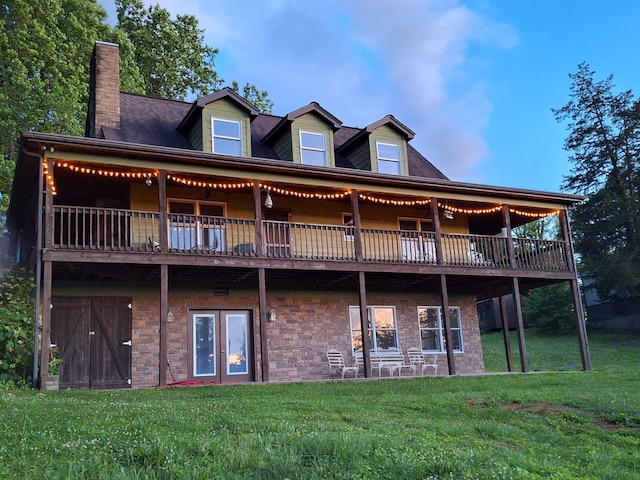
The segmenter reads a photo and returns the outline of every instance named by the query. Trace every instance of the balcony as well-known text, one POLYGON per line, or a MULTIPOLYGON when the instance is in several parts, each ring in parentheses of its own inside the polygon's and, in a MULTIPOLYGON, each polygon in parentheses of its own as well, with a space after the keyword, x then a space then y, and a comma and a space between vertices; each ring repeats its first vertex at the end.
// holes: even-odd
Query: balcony
MULTIPOLYGON (((52 250, 135 253, 164 253, 171 255, 211 256, 249 258, 304 260, 334 262, 354 262, 358 260, 355 228, 351 226, 270 221, 262 221, 261 249, 257 248, 256 220, 181 214, 167 214, 167 247, 164 251, 160 243, 160 213, 119 209, 66 206, 54 206, 52 237, 49 242, 52 250)), ((427 232, 364 228, 360 230, 362 262, 371 264, 424 265, 487 269, 516 269, 553 272, 569 272, 565 242, 516 238, 512 239, 514 261, 510 261, 509 241, 507 237, 469 234, 442 234, 440 256, 437 251, 438 240, 435 232, 427 232)))

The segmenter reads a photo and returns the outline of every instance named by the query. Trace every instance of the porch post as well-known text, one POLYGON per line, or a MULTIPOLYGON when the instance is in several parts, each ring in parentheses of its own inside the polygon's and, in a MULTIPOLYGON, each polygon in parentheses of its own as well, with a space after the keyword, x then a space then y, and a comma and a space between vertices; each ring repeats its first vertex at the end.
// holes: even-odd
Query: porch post
POLYGON ((369 331, 368 326, 369 322, 368 317, 368 310, 366 294, 366 280, 364 271, 358 271, 359 287, 359 300, 360 320, 362 336, 362 341, 363 359, 366 379, 372 377, 370 358, 370 352, 369 331))
POLYGON ((354 188, 351 192, 351 206, 353 222, 354 232, 354 241, 355 253, 356 261, 363 262, 362 236, 361 227, 361 220, 360 216, 359 207, 358 191, 354 188))
POLYGON ((168 347, 167 316, 169 308, 168 301, 168 264, 160 264, 160 310, 159 359, 159 386, 166 386, 167 382, 167 353, 168 347))
POLYGON ((264 254, 263 239, 262 208, 260 183, 259 179, 255 179, 253 188, 254 204, 255 228, 256 252, 257 256, 261 258, 264 254))
POLYGON ((578 333, 581 358, 583 370, 587 371, 591 370, 591 362, 588 344, 588 340, 583 308, 578 280, 578 275, 572 241, 570 231, 569 219, 566 211, 561 211, 559 214, 560 225, 567 250, 567 264, 574 273, 574 278, 570 280, 570 284, 572 293, 572 298, 576 320, 578 333))
POLYGON ((268 317, 266 293, 266 275, 265 268, 259 268, 258 271, 259 303, 259 314, 260 336, 261 369, 262 373, 262 381, 266 383, 269 379, 268 338, 267 325, 268 317))
POLYGON ((512 292, 514 299, 515 309, 516 307, 517 325, 518 341, 519 345, 521 366, 521 371, 525 373, 529 371, 528 360, 524 331, 524 326, 520 296, 519 281, 517 277, 512 277, 512 292))
POLYGON ((516 266, 515 253, 514 249, 511 224, 510 217, 509 205, 503 204, 502 210, 503 222, 506 231, 507 241, 507 248, 509 261, 509 265, 513 268, 517 267, 516 266))
POLYGON ((158 177, 159 212, 159 241, 161 252, 167 253, 168 249, 168 226, 167 209, 166 170, 160 170, 158 177))
POLYGON ((438 199, 434 197, 431 197, 431 207, 433 226, 434 224, 435 237, 436 257, 438 266, 443 264, 443 249, 441 227, 439 215, 438 199))
POLYGON ((456 373, 451 331, 449 313, 449 303, 447 283, 445 274, 440 274, 441 305, 442 309, 442 320, 444 324, 446 349, 449 375, 455 375, 456 373))
POLYGON ((511 351, 510 342, 509 325, 509 321, 506 304, 505 296, 503 295, 499 297, 500 312, 501 316, 503 329, 503 333, 505 352, 507 363, 507 367, 509 372, 513 372, 513 361, 511 351))

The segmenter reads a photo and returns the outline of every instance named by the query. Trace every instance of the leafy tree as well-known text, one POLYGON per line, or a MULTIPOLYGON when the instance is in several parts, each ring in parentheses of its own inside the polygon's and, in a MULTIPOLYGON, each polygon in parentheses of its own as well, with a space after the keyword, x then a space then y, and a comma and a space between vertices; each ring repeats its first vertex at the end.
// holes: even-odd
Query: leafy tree
POLYGON ((537 288, 529 291, 523 302, 523 313, 527 317, 530 326, 538 328, 540 332, 548 334, 561 334, 574 332, 576 328, 575 318, 570 287, 568 281, 537 288))
POLYGON ((237 81, 232 81, 232 89, 254 105, 260 112, 267 114, 271 114, 273 106, 273 102, 269 99, 267 90, 260 91, 256 86, 246 83, 241 92, 237 81))
POLYGON ((35 281, 32 274, 21 268, 15 268, 5 274, 0 283, 0 382, 26 382, 32 371, 33 334, 35 281))
POLYGON ((0 52, 0 174, 1 212, 5 212, 8 205, 15 161, 19 145, 19 136, 22 131, 34 130, 51 133, 79 134, 83 132, 88 79, 89 59, 95 40, 107 34, 109 28, 104 22, 107 13, 93 0, 9 0, 0 7, 0 52))
POLYGON ((562 186, 567 190, 586 195, 587 199, 578 205, 573 214, 573 227, 582 276, 591 280, 602 300, 614 300, 640 299, 640 102, 634 98, 630 90, 614 94, 613 76, 598 81, 593 78, 595 74, 586 63, 579 65, 577 73, 571 75, 570 100, 563 108, 553 111, 558 122, 567 122, 568 135, 564 147, 569 152, 573 167, 562 186))
POLYGON ((198 28, 198 19, 193 15, 179 15, 173 21, 168 10, 157 5, 145 9, 142 0, 116 0, 118 19, 117 28, 123 31, 135 47, 134 58, 144 81, 145 93, 150 96, 171 99, 182 100, 192 95, 203 96, 221 88, 221 82, 215 69, 214 60, 218 50, 204 44, 203 31, 198 28))

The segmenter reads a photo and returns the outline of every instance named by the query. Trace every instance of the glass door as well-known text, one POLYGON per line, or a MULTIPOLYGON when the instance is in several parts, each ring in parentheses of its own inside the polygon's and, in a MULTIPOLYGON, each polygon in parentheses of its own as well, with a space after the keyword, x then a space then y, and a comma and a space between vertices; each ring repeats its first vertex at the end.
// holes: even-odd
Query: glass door
POLYGON ((223 311, 213 310, 207 311, 192 312, 190 316, 191 321, 190 336, 190 356, 189 375, 191 379, 207 382, 247 382, 253 380, 253 373, 251 355, 252 350, 250 312, 246 311, 223 311))

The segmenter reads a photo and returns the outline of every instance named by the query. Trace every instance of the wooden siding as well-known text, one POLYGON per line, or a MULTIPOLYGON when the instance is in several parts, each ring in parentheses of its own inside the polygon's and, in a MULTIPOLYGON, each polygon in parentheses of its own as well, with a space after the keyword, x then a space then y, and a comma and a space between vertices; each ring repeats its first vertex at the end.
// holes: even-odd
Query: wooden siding
POLYGON ((398 144, 400 148, 401 171, 401 175, 408 175, 407 147, 405 138, 396 132, 397 131, 385 125, 382 125, 369 135, 369 145, 371 161, 371 170, 378 173, 377 154, 376 142, 398 144))
POLYGON ((195 121, 193 125, 189 131, 187 137, 191 144, 194 149, 202 151, 203 149, 203 127, 202 118, 200 118, 195 121))
POLYGON ((292 144, 291 129, 289 128, 286 132, 280 135, 278 139, 273 143, 273 148, 275 152, 280 159, 285 160, 293 161, 293 151, 292 144))
POLYGON ((363 170, 372 171, 372 160, 370 148, 368 141, 363 141, 359 146, 355 148, 347 157, 350 162, 357 168, 363 170))
POLYGON ((301 163, 300 140, 300 130, 316 133, 321 133, 325 134, 325 142, 327 165, 331 167, 335 166, 335 155, 332 129, 322 120, 316 115, 312 113, 308 113, 295 119, 291 127, 291 141, 293 152, 293 158, 295 163, 301 163))
POLYGON ((205 106, 202 111, 202 150, 206 152, 212 152, 212 128, 211 119, 215 118, 238 121, 241 121, 241 128, 243 156, 251 157, 251 142, 250 119, 248 115, 234 103, 225 98, 222 98, 205 106))

